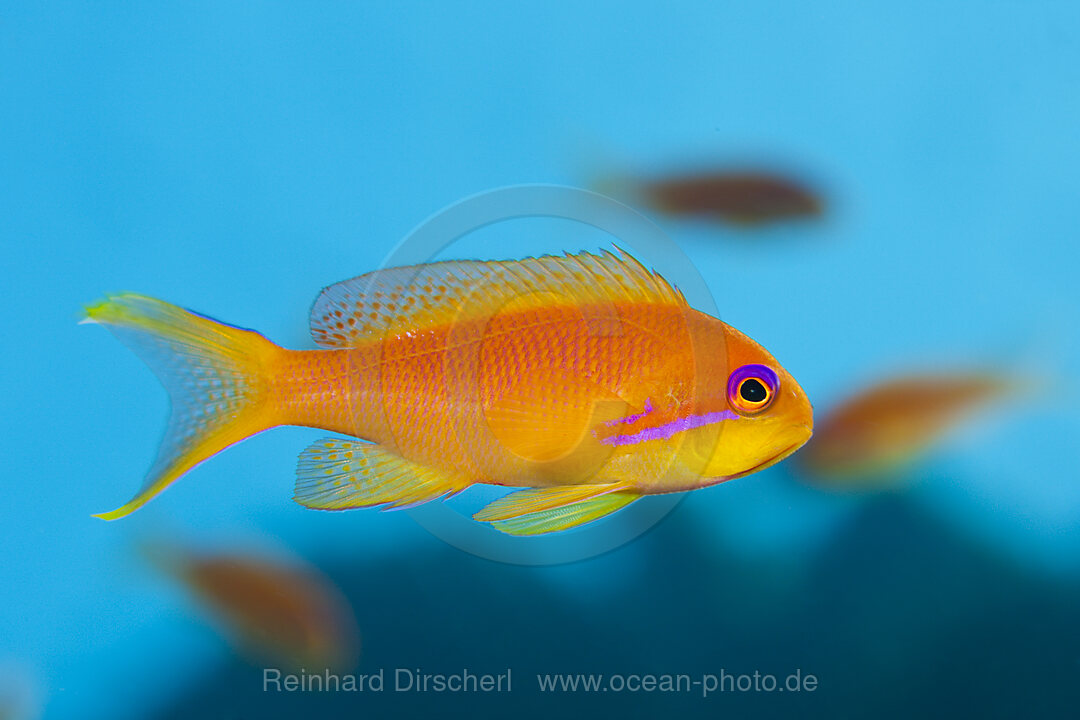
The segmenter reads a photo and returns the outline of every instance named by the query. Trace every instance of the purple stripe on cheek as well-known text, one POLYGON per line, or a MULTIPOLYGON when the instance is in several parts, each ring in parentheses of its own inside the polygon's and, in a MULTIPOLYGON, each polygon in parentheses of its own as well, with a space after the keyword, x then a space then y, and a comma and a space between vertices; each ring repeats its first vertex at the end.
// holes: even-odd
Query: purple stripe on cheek
POLYGON ((613 426, 621 424, 631 424, 651 413, 654 409, 651 403, 651 399, 646 399, 644 406, 644 411, 638 414, 627 416, 623 418, 619 418, 605 422, 604 426, 613 426))
POLYGON ((738 419, 739 415, 729 410, 724 410, 678 419, 653 428, 647 428, 631 435, 615 435, 600 439, 600 443, 618 446, 634 444, 645 441, 670 438, 677 433, 722 421, 738 419))

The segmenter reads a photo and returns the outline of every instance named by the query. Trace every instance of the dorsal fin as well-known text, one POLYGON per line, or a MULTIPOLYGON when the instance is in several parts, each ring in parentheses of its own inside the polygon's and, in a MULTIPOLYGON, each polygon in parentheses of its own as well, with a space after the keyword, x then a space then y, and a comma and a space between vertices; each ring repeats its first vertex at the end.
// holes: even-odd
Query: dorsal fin
POLYGON ((686 301, 675 287, 620 249, 617 254, 609 252, 540 257, 513 261, 450 261, 380 270, 329 286, 320 293, 311 312, 311 334, 318 345, 330 348, 345 348, 401 332, 427 329, 476 314, 493 313, 513 302, 515 308, 532 305, 547 305, 561 297, 572 303, 619 302, 646 302, 684 306, 686 301))

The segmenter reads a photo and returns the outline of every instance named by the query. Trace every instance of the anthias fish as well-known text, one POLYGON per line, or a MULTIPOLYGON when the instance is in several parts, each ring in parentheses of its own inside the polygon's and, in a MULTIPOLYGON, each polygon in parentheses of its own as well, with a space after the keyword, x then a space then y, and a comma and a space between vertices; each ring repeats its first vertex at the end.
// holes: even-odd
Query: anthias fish
POLYGON ((720 219, 735 223, 752 224, 775 220, 815 217, 823 213, 823 201, 813 190, 791 178, 758 171, 733 171, 678 176, 644 182, 641 189, 645 201, 660 211, 673 215, 720 219))
POLYGON ((170 545, 153 544, 143 548, 145 556, 157 566, 179 580, 223 622, 225 631, 245 651, 257 659, 284 663, 292 667, 348 667, 355 661, 359 643, 354 615, 347 602, 334 584, 313 568, 249 555, 194 552, 170 545))
POLYGON ((511 534, 536 534, 565 529, 605 516, 645 495, 691 490, 764 469, 791 454, 811 437, 812 409, 802 389, 765 349, 725 323, 691 308, 677 289, 622 251, 496 262, 453 261, 381 270, 325 288, 312 308, 311 331, 321 350, 287 350, 253 331, 237 328, 144 296, 122 293, 87 309, 87 320, 107 326, 153 368, 171 394, 172 412, 166 437, 141 491, 126 505, 98 517, 115 520, 137 509, 196 464, 250 435, 280 425, 308 426, 346 435, 317 441, 299 456, 294 500, 310 508, 334 510, 376 506, 404 507, 448 496, 477 483, 524 488, 495 501, 473 516, 511 534))
POLYGON ((883 476, 907 464, 929 449, 951 429, 980 408, 1013 389, 1017 383, 1005 377, 983 372, 952 372, 895 377, 875 385, 854 396, 826 414, 813 440, 800 456, 800 466, 814 477, 834 483, 859 478, 871 478, 883 476))

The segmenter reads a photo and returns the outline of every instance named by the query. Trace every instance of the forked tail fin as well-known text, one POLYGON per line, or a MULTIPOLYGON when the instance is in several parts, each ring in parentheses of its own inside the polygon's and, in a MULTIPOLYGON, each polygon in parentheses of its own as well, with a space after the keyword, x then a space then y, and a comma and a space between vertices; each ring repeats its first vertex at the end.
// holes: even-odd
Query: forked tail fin
POLYGON ((110 521, 126 516, 146 503, 188 470, 226 447, 277 424, 270 402, 269 366, 279 348, 256 332, 226 325, 161 301, 135 294, 120 294, 88 307, 85 322, 102 324, 127 345, 153 370, 170 395, 172 413, 156 460, 138 493, 125 506, 96 516, 110 521))

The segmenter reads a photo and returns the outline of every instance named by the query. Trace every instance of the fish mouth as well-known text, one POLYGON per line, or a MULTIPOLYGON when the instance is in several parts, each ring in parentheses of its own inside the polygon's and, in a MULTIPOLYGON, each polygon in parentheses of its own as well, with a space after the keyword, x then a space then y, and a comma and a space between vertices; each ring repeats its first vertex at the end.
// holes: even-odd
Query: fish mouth
POLYGON ((727 479, 738 479, 775 465, 787 457, 800 447, 803 443, 795 443, 779 452, 770 458, 748 469, 731 476, 727 479))
POLYGON ((735 479, 743 477, 765 469, 774 465, 787 458, 806 443, 812 435, 812 430, 810 426, 806 425, 802 425, 799 439, 785 447, 762 462, 748 469, 738 473, 727 479, 735 479))

